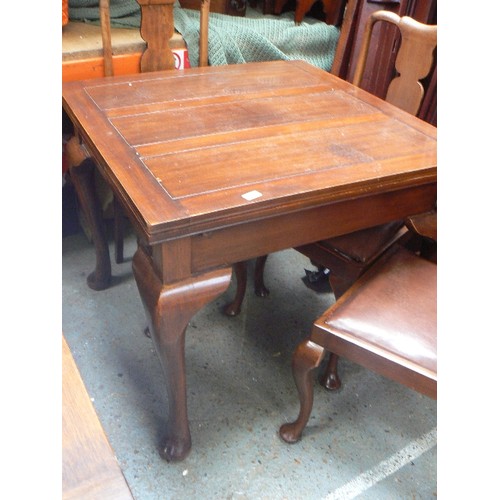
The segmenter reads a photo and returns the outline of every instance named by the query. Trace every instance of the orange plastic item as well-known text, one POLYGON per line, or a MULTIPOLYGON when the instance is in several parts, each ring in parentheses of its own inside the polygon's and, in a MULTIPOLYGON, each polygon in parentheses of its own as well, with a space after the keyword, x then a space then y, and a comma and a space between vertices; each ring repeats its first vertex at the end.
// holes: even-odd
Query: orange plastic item
POLYGON ((68 4, 68 0, 62 0, 62 26, 65 26, 69 21, 68 4))

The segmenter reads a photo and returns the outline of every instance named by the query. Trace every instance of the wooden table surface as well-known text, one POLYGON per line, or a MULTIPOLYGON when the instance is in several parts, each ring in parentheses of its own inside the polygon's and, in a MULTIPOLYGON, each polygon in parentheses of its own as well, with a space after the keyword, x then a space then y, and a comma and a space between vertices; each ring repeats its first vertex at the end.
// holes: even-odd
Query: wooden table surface
POLYGON ((101 171, 124 206, 142 242, 133 260, 135 276, 160 358, 164 366, 170 406, 163 456, 168 460, 184 459, 191 446, 185 399, 184 331, 192 315, 228 287, 233 263, 286 248, 295 247, 432 209, 436 200, 437 161, 435 128, 334 76, 301 61, 278 61, 155 73, 63 84, 63 105, 101 171))
POLYGON ((66 341, 63 335, 62 342, 62 372, 63 376, 62 399, 62 431, 63 451, 62 478, 62 499, 91 500, 95 499, 110 500, 129 500, 133 498, 122 472, 89 397, 75 362, 66 341))

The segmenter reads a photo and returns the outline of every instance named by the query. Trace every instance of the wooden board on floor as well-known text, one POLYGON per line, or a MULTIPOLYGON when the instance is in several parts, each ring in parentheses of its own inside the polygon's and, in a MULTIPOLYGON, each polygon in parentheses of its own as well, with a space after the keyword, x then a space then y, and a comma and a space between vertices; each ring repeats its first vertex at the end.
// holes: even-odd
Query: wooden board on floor
POLYGON ((68 346, 63 335, 62 342, 62 372, 63 376, 62 397, 62 440, 63 446, 62 453, 63 457, 62 472, 62 498, 83 500, 88 499, 110 500, 133 499, 132 495, 90 399, 68 346))

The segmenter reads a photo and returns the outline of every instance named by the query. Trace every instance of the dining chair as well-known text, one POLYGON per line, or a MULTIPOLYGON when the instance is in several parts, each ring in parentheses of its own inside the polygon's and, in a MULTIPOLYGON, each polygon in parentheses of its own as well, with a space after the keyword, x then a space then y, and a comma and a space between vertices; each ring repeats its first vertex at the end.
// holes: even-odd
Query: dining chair
MULTIPOLYGON (((437 399, 437 321, 436 317, 437 287, 437 259, 428 260, 419 252, 412 251, 398 242, 389 248, 349 289, 339 300, 314 322, 310 336, 301 342, 294 352, 292 363, 293 376, 299 394, 300 408, 298 417, 294 422, 282 424, 279 431, 281 438, 289 444, 299 440, 311 414, 313 403, 313 371, 321 362, 326 351, 330 352, 330 370, 335 376, 335 384, 337 388, 341 385, 337 370, 338 357, 343 357, 376 373, 400 383, 433 399, 437 399)), ((419 235, 422 240, 435 239, 437 233, 436 212, 409 219, 406 224, 409 229, 419 235)))
MULTIPOLYGON (((70 177, 75 189, 79 203, 88 226, 96 253, 96 268, 87 278, 87 285, 94 290, 103 290, 109 287, 111 280, 111 263, 101 203, 95 185, 95 163, 76 135, 67 142, 65 151, 69 167, 70 177)), ((141 10, 140 34, 147 44, 140 61, 140 71, 145 72, 175 69, 175 59, 169 47, 169 41, 173 34, 173 1, 165 0, 137 0, 141 10)), ((99 0, 99 7, 103 52, 104 76, 113 76, 113 62, 109 0, 99 0)), ((208 29, 210 0, 200 0, 199 66, 208 66, 208 29)), ((123 210, 118 201, 113 196, 113 228, 115 248, 115 259, 117 263, 123 262, 124 218, 123 210)))
MULTIPOLYGON (((406 16, 401 17, 392 12, 382 10, 374 12, 368 19, 353 80, 353 85, 360 86, 364 73, 367 58, 370 52, 370 44, 374 25, 378 22, 390 23, 399 29, 401 38, 395 64, 395 76, 389 84, 385 100, 395 105, 413 115, 417 115, 425 92, 421 81, 430 73, 435 56, 434 52, 437 45, 437 26, 426 25, 406 16)), ((326 270, 330 285, 337 300, 360 275, 368 269, 379 256, 406 232, 404 221, 392 221, 385 224, 295 248, 300 252, 310 258, 311 262, 318 267, 320 273, 326 270)), ((245 293, 244 287, 237 286, 237 291, 231 303, 227 305, 225 311, 234 315, 240 312, 245 293)), ((261 256, 261 265, 256 266, 255 282, 258 286, 256 293, 261 296, 269 293, 264 284, 263 276, 266 258, 261 256), (264 289, 265 293, 258 293, 264 289)), ((244 273, 244 265, 241 264, 240 274, 244 273)), ((324 383, 329 384, 327 374, 324 383)))

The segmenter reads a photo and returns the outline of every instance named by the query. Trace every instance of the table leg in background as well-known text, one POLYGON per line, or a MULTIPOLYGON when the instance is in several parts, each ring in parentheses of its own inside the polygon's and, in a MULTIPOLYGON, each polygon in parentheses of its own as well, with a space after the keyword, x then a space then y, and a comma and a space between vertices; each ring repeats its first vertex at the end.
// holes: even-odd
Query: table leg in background
POLYGON ((103 290, 109 288, 111 281, 111 264, 102 211, 95 187, 94 171, 95 167, 93 160, 87 157, 80 165, 70 167, 70 175, 82 209, 90 231, 96 254, 96 269, 87 276, 87 283, 90 288, 94 290, 103 290))

